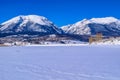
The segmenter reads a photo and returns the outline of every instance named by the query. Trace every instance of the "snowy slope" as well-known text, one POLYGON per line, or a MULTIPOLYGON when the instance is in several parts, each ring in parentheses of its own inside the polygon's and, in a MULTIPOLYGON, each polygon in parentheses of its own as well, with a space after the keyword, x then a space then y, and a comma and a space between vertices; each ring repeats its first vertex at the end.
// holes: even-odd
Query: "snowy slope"
POLYGON ((117 38, 112 37, 110 38, 101 40, 97 42, 93 42, 92 44, 99 45, 120 45, 120 37, 115 37, 117 38))
POLYGON ((72 34, 84 35, 88 35, 92 34, 93 35, 99 32, 103 33, 104 35, 111 36, 116 36, 120 35, 119 32, 120 34, 120 20, 117 19, 113 17, 107 17, 103 18, 93 18, 89 20, 85 19, 76 23, 71 25, 63 26, 62 29, 63 29, 65 33, 72 34))
POLYGON ((119 51, 120 53, 120 46, 89 46, 69 47, 62 47, 58 46, 60 47, 4 47, 0 48, 0 80, 120 80, 120 56, 119 51))
POLYGON ((30 32, 34 32, 49 33, 47 34, 54 33, 61 33, 61 30, 58 28, 50 21, 46 18, 42 16, 34 15, 26 15, 28 16, 20 15, 22 16, 18 16, 14 18, 12 18, 12 19, 5 22, 1 24, 1 25, 0 29, 1 33, 21 33, 25 32, 23 33, 27 32, 25 33, 30 32))
POLYGON ((111 24, 109 23, 117 22, 119 20, 113 17, 106 17, 104 18, 94 18, 90 19, 90 22, 93 23, 106 24, 111 24))
POLYGON ((74 24, 61 27, 63 31, 64 29, 65 33, 74 34, 87 35, 91 34, 90 29, 87 25, 89 22, 89 21, 85 19, 83 20, 78 22, 74 24))

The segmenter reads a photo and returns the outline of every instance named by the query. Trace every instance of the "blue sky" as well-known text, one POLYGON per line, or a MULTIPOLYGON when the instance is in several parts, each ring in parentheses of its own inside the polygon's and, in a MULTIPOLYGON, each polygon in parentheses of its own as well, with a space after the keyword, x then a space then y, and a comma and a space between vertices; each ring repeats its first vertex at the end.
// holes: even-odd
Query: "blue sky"
POLYGON ((76 22, 85 18, 89 19, 95 17, 107 17, 112 16, 117 18, 120 19, 120 0, 0 0, 0 23, 1 23, 14 17, 20 15, 25 15, 34 14, 44 16, 48 18, 49 20, 53 21, 56 25, 61 26, 68 24, 71 24, 76 22))

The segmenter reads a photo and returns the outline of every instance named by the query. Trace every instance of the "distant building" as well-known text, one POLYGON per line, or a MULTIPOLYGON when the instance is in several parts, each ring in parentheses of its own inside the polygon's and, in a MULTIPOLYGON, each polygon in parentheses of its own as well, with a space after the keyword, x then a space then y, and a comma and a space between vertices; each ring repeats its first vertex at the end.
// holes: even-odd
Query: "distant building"
POLYGON ((102 33, 97 33, 95 37, 90 36, 89 41, 90 45, 92 42, 97 42, 101 40, 102 40, 102 36, 103 38, 102 33))

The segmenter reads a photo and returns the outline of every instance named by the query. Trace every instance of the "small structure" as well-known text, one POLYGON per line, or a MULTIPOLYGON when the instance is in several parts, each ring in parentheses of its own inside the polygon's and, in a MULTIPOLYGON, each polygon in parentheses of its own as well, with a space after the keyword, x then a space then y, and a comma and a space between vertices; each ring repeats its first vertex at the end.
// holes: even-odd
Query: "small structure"
POLYGON ((97 33, 95 37, 90 36, 89 41, 90 45, 92 42, 97 42, 102 40, 102 33, 97 33))

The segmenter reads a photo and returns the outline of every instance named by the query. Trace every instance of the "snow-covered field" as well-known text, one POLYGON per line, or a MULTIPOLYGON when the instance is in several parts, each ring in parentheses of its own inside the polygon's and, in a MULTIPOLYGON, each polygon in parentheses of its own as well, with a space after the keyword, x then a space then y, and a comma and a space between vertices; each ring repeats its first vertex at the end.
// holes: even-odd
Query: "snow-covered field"
POLYGON ((120 46, 96 46, 93 45, 89 46, 84 46, 80 45, 82 46, 36 46, 16 47, 0 47, 0 80, 120 80, 120 46))

